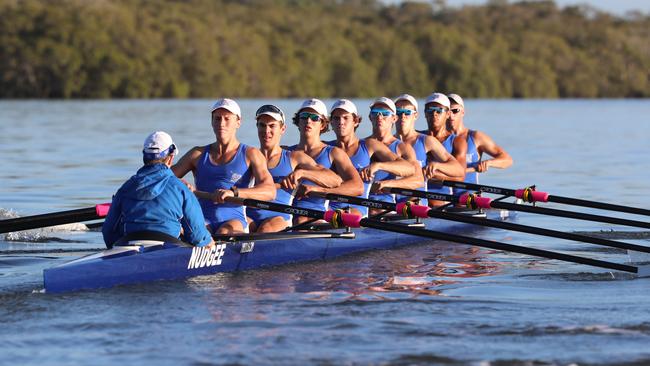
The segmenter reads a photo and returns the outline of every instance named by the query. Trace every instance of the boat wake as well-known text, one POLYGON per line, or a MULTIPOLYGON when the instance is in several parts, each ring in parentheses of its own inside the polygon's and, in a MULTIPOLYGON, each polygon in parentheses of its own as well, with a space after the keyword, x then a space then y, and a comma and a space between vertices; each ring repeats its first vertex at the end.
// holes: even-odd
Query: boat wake
POLYGON ((71 224, 60 225, 46 228, 42 228, 24 231, 10 232, 3 235, 2 240, 7 241, 32 242, 36 243, 49 242, 72 243, 80 242, 79 241, 64 239, 53 236, 51 234, 58 233, 76 231, 88 231, 88 227, 84 224, 80 223, 75 223, 71 224))
POLYGON ((650 231, 626 231, 604 230, 598 231, 575 231, 572 233, 576 234, 594 237, 608 239, 650 239, 650 231))

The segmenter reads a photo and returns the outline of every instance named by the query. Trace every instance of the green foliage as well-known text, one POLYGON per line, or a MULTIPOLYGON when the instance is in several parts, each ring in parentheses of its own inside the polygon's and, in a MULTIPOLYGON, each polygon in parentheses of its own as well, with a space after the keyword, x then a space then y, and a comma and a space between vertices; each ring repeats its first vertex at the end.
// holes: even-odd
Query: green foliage
POLYGON ((468 97, 556 98, 561 97, 650 97, 650 17, 636 12, 624 18, 603 14, 585 5, 560 8, 552 1, 488 1, 486 5, 449 8, 446 1, 384 3, 377 0, 248 0, 244 1, 226 0, 151 1, 141 0, 0 0, 0 98, 183 98, 228 96, 233 97, 360 97, 393 96, 406 92, 422 97, 433 91, 455 92, 468 97))

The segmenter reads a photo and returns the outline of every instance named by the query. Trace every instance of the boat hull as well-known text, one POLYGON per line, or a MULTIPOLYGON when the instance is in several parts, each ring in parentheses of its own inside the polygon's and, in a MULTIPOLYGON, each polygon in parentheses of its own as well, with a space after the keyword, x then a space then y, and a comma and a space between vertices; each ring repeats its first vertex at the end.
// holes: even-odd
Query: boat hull
MULTIPOLYGON (((122 246, 87 256, 44 270, 44 286, 47 293, 58 293, 89 289, 94 289, 164 280, 171 280, 225 272, 241 271, 299 262, 325 260, 357 252, 378 249, 387 249, 427 241, 421 237, 394 233, 368 228, 354 229, 354 238, 292 238, 284 240, 262 240, 220 243, 212 248, 199 248, 164 242, 142 240, 130 241, 128 246, 122 246)), ((442 220, 428 219, 425 223, 427 229, 464 234, 482 227, 442 220)))

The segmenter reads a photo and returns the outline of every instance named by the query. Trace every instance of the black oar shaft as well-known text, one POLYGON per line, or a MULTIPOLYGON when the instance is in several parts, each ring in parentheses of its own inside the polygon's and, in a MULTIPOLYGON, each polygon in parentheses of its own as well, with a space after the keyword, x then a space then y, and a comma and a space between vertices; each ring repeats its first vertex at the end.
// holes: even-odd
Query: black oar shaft
POLYGON ((329 193, 314 192, 309 194, 312 196, 316 196, 327 199, 332 200, 339 202, 357 205, 366 207, 370 208, 386 210, 394 211, 396 208, 396 204, 394 203, 368 199, 359 197, 349 196, 337 194, 329 193))
POLYGON ((0 233, 4 233, 18 231, 27 230, 36 228, 53 226, 57 225, 94 220, 102 218, 102 217, 98 215, 95 207, 89 207, 91 208, 78 209, 53 213, 30 216, 10 219, 0 221, 0 233))
POLYGON ((456 188, 475 191, 481 191, 486 193, 490 193, 499 195, 510 196, 515 196, 516 190, 512 189, 490 186, 471 183, 466 182, 448 181, 440 181, 439 183, 446 186, 456 188))
POLYGON ((252 199, 229 198, 228 201, 236 203, 240 203, 243 205, 254 208, 278 212, 295 215, 303 216, 316 219, 323 219, 325 215, 325 212, 311 209, 295 207, 288 205, 280 204, 272 202, 263 201, 252 199))
MULTIPOLYGON (((585 207, 622 212, 640 215, 650 216, 650 210, 638 207, 626 206, 582 199, 552 195, 548 195, 547 200, 549 202, 585 207)), ((516 196, 516 190, 506 188, 483 185, 464 182, 446 181, 442 181, 441 184, 450 187, 496 194, 507 196, 516 196)))
MULTIPOLYGON (((585 213, 577 212, 519 204, 508 203, 502 201, 492 200, 489 205, 494 208, 509 209, 507 210, 526 212, 552 216, 563 217, 582 220, 608 223, 612 224, 635 227, 646 228, 650 228, 650 222, 646 222, 612 217, 585 213)), ((442 194, 412 190, 391 188, 389 192, 410 196, 439 200, 448 201, 454 203, 458 203, 458 197, 452 195, 442 194)))
POLYGON ((623 212, 627 213, 650 216, 650 210, 636 207, 626 206, 587 200, 580 199, 553 195, 548 195, 548 201, 558 203, 592 208, 615 211, 623 212))
POLYGON ((539 214, 552 216, 563 217, 582 220, 608 223, 612 224, 635 227, 646 228, 650 228, 650 222, 645 222, 612 217, 592 214, 540 207, 515 204, 499 201, 491 201, 491 207, 539 214))
POLYGON ((522 232, 575 241, 589 243, 622 249, 650 253, 650 247, 616 241, 600 238, 570 233, 530 226, 501 221, 492 220, 464 215, 451 213, 435 210, 429 210, 428 215, 432 217, 484 226, 499 228, 507 230, 522 232))
POLYGON ((403 225, 393 224, 367 219, 361 219, 361 226, 363 226, 388 231, 446 241, 465 244, 498 250, 508 251, 517 253, 581 264, 608 269, 638 274, 638 268, 634 266, 604 261, 561 253, 503 243, 451 234, 429 230, 409 227, 403 225))

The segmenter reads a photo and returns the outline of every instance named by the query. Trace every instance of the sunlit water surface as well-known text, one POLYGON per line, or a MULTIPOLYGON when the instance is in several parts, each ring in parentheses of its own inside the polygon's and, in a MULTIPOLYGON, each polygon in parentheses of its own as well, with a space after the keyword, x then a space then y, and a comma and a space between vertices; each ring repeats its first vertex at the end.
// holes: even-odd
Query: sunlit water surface
MULTIPOLYGON (((100 233, 71 227, 55 231, 46 229, 0 236, 0 364, 40 365, 45 364, 302 364, 440 364, 445 365, 650 364, 650 280, 573 264, 441 242, 429 242, 397 250, 369 252, 326 262, 306 263, 235 274, 224 274, 187 280, 60 295, 42 294, 42 270, 102 247, 100 233)), ((209 113, 210 100, 172 101, 0 101, 0 152, 4 159, 0 175, 0 217, 24 216, 86 207, 109 200, 113 193, 139 166, 142 139, 155 129, 170 132, 182 152, 213 141, 209 113)), ((466 124, 487 132, 515 158, 515 165, 506 171, 492 170, 482 177, 482 183, 507 187, 521 187, 533 184, 554 194, 650 208, 648 141, 650 137, 650 103, 646 100, 556 101, 467 100, 466 124)), ((624 251, 486 228, 472 233, 483 238, 619 262, 628 261, 624 251)), ((590 222, 519 214, 516 222, 567 231, 644 230, 590 222)), ((256 146, 253 112, 261 103, 276 102, 291 116, 300 105, 300 100, 244 100, 240 140, 256 146)), ((296 127, 289 125, 284 142, 296 143, 296 127)), ((365 115, 370 101, 355 100, 365 115)), ((370 134, 367 117, 358 134, 370 134)), ((647 238, 626 241, 649 246, 647 238)), ((418 128, 426 127, 421 117, 418 128)))

